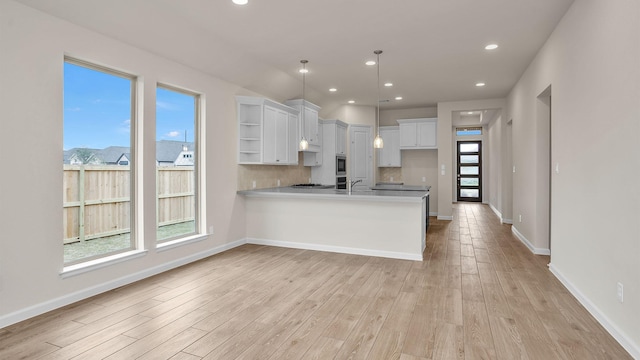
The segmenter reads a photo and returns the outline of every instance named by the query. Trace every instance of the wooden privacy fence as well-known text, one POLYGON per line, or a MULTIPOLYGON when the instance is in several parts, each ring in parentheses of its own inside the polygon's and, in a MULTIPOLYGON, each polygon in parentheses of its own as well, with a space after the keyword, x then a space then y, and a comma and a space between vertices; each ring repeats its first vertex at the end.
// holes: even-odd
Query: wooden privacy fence
MULTIPOLYGON (((126 233, 130 232, 130 222, 131 218, 130 207, 131 182, 129 166, 109 165, 63 165, 64 169, 63 187, 64 186, 63 204, 64 244, 126 233)), ((181 166, 179 167, 157 167, 157 220, 160 226, 192 221, 195 219, 194 166, 181 166)))

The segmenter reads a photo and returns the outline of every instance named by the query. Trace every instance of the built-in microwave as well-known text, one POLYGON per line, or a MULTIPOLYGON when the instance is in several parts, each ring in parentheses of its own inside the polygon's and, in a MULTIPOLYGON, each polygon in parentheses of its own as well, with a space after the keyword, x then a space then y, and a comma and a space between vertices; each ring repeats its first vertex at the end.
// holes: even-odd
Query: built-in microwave
POLYGON ((346 175, 347 170, 346 167, 346 156, 342 155, 337 155, 336 158, 336 175, 339 176, 346 175))

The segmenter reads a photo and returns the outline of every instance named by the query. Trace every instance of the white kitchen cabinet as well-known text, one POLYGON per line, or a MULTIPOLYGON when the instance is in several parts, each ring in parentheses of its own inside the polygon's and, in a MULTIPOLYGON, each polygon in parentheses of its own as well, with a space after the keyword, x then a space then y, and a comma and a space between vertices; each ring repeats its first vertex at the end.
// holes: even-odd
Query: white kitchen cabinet
POLYGON ((298 126, 299 135, 298 140, 304 136, 307 140, 309 144, 309 148, 304 152, 320 152, 321 143, 319 137, 319 113, 320 107, 305 100, 299 99, 285 101, 285 105, 289 106, 299 111, 300 115, 299 120, 299 128, 298 126))
POLYGON ((298 137, 298 123, 299 125, 298 115, 294 113, 288 113, 288 138, 288 164, 293 165, 298 164, 298 155, 299 143, 300 139, 298 137))
MULTIPOLYGON (((312 182, 328 185, 335 185, 336 181, 336 155, 346 155, 347 141, 347 132, 348 124, 338 120, 319 120, 319 129, 322 133, 322 152, 318 155, 322 156, 321 162, 311 169, 312 182)), ((307 153, 305 153, 305 166, 307 161, 307 153)))
POLYGON ((384 147, 378 150, 378 167, 401 167, 400 135, 399 126, 386 126, 379 128, 379 133, 383 140, 384 147))
POLYGON ((399 127, 399 146, 401 150, 410 149, 437 149, 437 118, 420 118, 418 119, 407 119, 397 120, 399 127))
POLYGON ((298 163, 297 151, 298 147, 298 112, 294 109, 284 105, 264 98, 256 97, 239 96, 236 98, 238 107, 238 164, 260 164, 293 165, 298 163))
POLYGON ((323 144, 323 133, 322 126, 323 126, 320 122, 318 125, 318 138, 320 145, 321 151, 317 152, 309 152, 307 151, 303 152, 303 166, 321 166, 323 162, 323 150, 322 152, 323 144))
POLYGON ((346 157, 347 149, 346 151, 347 145, 347 124, 340 122, 336 122, 336 155, 345 155, 346 157))

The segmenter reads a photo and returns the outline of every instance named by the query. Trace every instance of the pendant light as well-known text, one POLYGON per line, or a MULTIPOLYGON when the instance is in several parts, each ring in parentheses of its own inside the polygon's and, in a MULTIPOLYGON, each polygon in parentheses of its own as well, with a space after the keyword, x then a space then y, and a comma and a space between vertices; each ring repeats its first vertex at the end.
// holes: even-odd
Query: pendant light
POLYGON ((377 102, 376 125, 377 129, 376 136, 373 143, 374 147, 378 149, 383 148, 383 140, 380 136, 379 130, 380 126, 379 127, 380 113, 380 54, 384 51, 380 50, 375 50, 374 52, 377 56, 377 91, 378 97, 377 102))
POLYGON ((303 66, 304 67, 298 71, 302 73, 303 81, 302 98, 301 117, 301 121, 302 127, 301 132, 302 136, 299 145, 299 150, 304 151, 308 149, 309 144, 307 140, 304 135, 305 125, 304 117, 305 109, 305 85, 306 74, 308 71, 306 68, 307 60, 300 60, 303 66))

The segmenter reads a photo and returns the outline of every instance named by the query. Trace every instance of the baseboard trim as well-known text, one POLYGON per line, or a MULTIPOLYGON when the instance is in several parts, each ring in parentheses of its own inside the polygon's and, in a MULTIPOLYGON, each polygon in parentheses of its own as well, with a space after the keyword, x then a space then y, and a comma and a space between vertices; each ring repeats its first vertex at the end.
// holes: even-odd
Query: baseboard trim
POLYGON ((430 212, 429 215, 431 217, 435 217, 437 216, 437 212, 430 212))
POLYGON ((502 219, 502 223, 507 224, 513 224, 513 220, 511 219, 502 219))
POLYGON ((250 244, 271 246, 289 248, 299 249, 320 251, 358 255, 371 256, 406 260, 423 261, 422 254, 419 255, 408 253, 375 250, 356 248, 324 245, 303 243, 253 238, 246 238, 246 243, 250 244))
POLYGON ((489 203, 489 205, 490 209, 494 212, 501 221, 502 224, 503 222, 502 215, 500 211, 496 208, 492 205, 494 204, 489 203))
POLYGON ((517 230, 515 226, 512 226, 511 229, 513 234, 534 254, 539 255, 550 255, 550 249, 538 248, 534 247, 532 243, 523 235, 517 230))
POLYGON ((205 258, 231 249, 242 245, 246 243, 245 239, 241 239, 214 248, 150 268, 113 280, 81 290, 38 304, 1 316, 0 317, 0 328, 2 328, 76 302, 99 294, 164 272, 205 258))
POLYGON ((623 331, 618 328, 613 322, 574 285, 552 264, 549 264, 549 268, 552 273, 567 289, 607 331, 633 358, 640 359, 640 345, 634 343, 632 339, 623 331))
POLYGON ((439 220, 452 221, 453 220, 453 216, 444 216, 438 215, 437 218, 437 220, 439 220))

